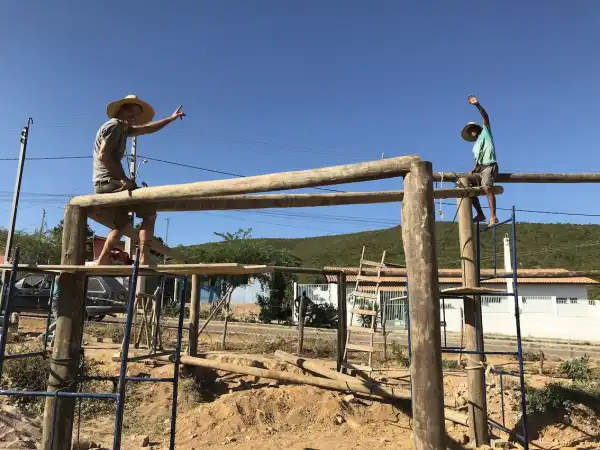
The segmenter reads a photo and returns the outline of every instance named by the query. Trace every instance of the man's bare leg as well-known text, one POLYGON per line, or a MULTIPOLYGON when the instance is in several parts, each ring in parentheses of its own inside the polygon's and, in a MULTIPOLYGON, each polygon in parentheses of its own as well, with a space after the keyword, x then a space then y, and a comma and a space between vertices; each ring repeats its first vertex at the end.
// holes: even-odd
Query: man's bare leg
POLYGON ((149 241, 153 238, 156 219, 156 215, 144 218, 141 225, 139 233, 140 257, 140 265, 148 264, 149 260, 149 241))
POLYGON ((480 202, 478 197, 473 197, 472 200, 472 204, 475 209, 477 214, 476 215, 473 219, 474 222, 480 222, 485 221, 486 218, 481 206, 480 202))
POLYGON ((119 229, 113 229, 108 235, 102 250, 99 257, 97 261, 97 265, 110 265, 110 252, 113 248, 117 247, 123 234, 123 230, 119 229))
POLYGON ((487 196, 489 205, 490 213, 490 218, 489 225, 493 225, 497 223, 498 221, 496 214, 496 198, 494 193, 492 189, 487 189, 487 196))

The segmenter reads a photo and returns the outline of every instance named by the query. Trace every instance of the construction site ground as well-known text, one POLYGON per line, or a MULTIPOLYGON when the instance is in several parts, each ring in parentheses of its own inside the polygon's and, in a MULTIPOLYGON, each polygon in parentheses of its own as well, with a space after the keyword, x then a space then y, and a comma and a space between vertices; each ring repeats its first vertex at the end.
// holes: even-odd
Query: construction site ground
MULTIPOLYGON (((410 406, 408 402, 391 402, 303 385, 286 384, 272 380, 223 372, 215 373, 215 382, 202 384, 199 380, 207 380, 205 371, 200 378, 193 368, 185 368, 180 381, 176 442, 176 448, 184 450, 205 448, 216 449, 364 449, 373 448, 392 449, 412 448, 410 406)), ((128 383, 122 448, 127 450, 143 448, 168 449, 172 384, 128 383)), ((561 448, 600 449, 600 425, 594 405, 578 404, 568 410, 560 409, 530 415, 529 426, 534 448, 552 449, 561 448)), ((228 336, 228 351, 220 350, 220 330, 209 329, 209 333, 201 336, 199 351, 207 358, 237 364, 303 374, 302 370, 272 356, 276 349, 295 353, 296 340, 287 340, 277 334, 259 339, 241 333, 228 336)), ((87 323, 84 336, 86 368, 95 374, 118 376, 122 324, 87 323)), ((103 400, 87 400, 81 404, 81 422, 75 426, 74 435, 84 449, 91 442, 112 449, 115 407, 103 400)), ((19 441, 26 447, 40 441, 41 427, 33 409, 4 400, 0 427, 0 442, 19 441)), ((506 392, 501 396, 498 376, 487 375, 489 417, 502 424, 501 403, 505 404, 505 425, 520 433, 518 378, 504 377, 506 392)), ((407 350, 395 344, 388 346, 386 362, 379 356, 373 377, 385 384, 408 387, 408 370, 403 365, 407 350)), ((466 372, 456 365, 457 355, 445 356, 447 361, 444 379, 445 403, 458 411, 466 412, 466 372)), ((527 362, 527 382, 533 387, 542 388, 550 382, 562 381, 568 385, 572 380, 557 380, 556 373, 557 358, 550 358, 544 362, 544 375, 539 375, 539 362, 527 362)), ((8 347, 9 352, 36 345, 36 337, 44 328, 43 320, 26 318, 21 320, 18 337, 8 347)), ((172 365, 140 363, 130 363, 128 375, 135 376, 172 377, 172 365)), ((318 341, 307 336, 306 357, 321 358, 333 365, 334 347, 329 339, 318 341)), ((467 428, 447 421, 447 431, 457 449, 467 445, 467 428)), ((506 370, 517 370, 517 360, 511 357, 490 357, 488 363, 506 370)), ((163 333, 164 345, 169 348, 174 342, 174 329, 163 333)), ((90 387, 96 390, 112 391, 112 382, 99 382, 90 387)), ((496 436, 507 440, 507 435, 495 431, 496 436)), ((136 354, 145 351, 132 349, 136 354)))

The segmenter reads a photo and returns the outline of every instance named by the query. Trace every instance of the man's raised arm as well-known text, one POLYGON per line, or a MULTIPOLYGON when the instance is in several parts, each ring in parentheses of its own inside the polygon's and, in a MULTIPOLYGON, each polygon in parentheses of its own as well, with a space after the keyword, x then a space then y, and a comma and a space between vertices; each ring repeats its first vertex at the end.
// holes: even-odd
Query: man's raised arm
POLYGON ((181 111, 183 105, 180 105, 174 113, 169 117, 153 122, 140 126, 136 126, 130 127, 127 134, 130 136, 137 136, 141 135, 150 134, 158 131, 163 128, 170 123, 180 118, 182 119, 185 115, 185 113, 181 111))
POLYGON ((486 111, 481 105, 478 100, 474 95, 470 95, 468 98, 469 103, 477 107, 481 115, 483 120, 483 124, 486 128, 490 128, 490 122, 489 117, 486 111))

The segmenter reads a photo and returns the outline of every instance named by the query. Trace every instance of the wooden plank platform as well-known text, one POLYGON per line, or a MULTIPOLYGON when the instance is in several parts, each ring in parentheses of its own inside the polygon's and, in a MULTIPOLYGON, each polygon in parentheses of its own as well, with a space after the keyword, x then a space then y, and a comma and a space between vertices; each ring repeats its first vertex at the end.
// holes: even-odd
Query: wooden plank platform
POLYGON ((373 310, 370 310, 353 308, 349 310, 352 314, 365 315, 373 316, 377 315, 377 312, 373 310))
POLYGON ((440 290, 441 294, 466 295, 490 295, 506 293, 507 291, 504 289, 497 289, 485 287, 457 287, 455 288, 449 288, 440 290))
POLYGON ((365 345, 349 343, 345 345, 347 350, 356 351, 369 352, 373 352, 374 350, 372 346, 370 345, 365 345))
MULTIPOLYGON (((190 275, 194 274, 203 275, 238 275, 264 273, 273 272, 273 268, 265 265, 244 265, 233 263, 221 263, 217 264, 174 264, 144 265, 139 267, 139 275, 173 274, 174 275, 190 275)), ((85 273, 89 275, 120 276, 130 276, 134 267, 130 265, 106 265, 102 266, 94 265, 50 265, 18 264, 18 271, 41 272, 56 272, 85 273)), ((0 264, 0 269, 8 270, 12 269, 12 265, 8 264, 0 264)))

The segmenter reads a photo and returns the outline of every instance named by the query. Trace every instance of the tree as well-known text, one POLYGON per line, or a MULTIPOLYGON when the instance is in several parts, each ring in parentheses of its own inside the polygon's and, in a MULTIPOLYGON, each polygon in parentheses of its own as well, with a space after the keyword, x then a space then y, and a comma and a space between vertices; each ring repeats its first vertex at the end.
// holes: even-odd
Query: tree
MULTIPOLYGON (((62 248, 62 237, 64 226, 64 220, 60 219, 62 220, 54 227, 45 234, 57 249, 58 253, 56 264, 60 263, 60 259, 62 248)), ((95 234, 91 227, 87 223, 85 254, 85 258, 89 261, 93 260, 93 238, 95 234)))
MULTIPOLYGON (((300 260, 287 249, 279 249, 264 241, 252 239, 252 229, 240 229, 235 232, 215 233, 222 241, 199 246, 185 248, 184 250, 191 261, 199 263, 219 263, 258 264, 284 266, 296 266, 300 265, 300 260)), ((265 273, 252 275, 251 277, 259 282, 267 294, 258 298, 261 309, 262 320, 269 321, 280 317, 287 306, 291 310, 291 283, 295 280, 295 276, 287 274, 272 274, 265 273)), ((215 281, 215 289, 222 298, 231 294, 235 288, 248 283, 250 276, 244 275, 226 276, 219 276, 215 281)))

